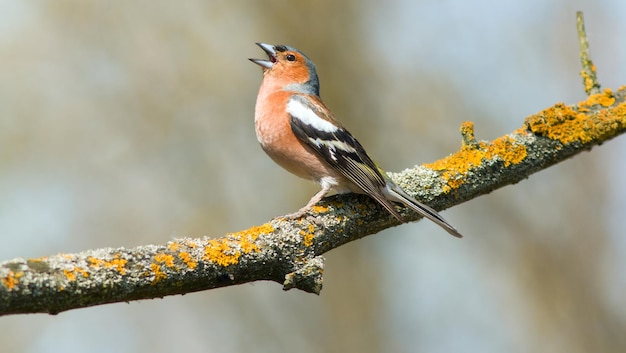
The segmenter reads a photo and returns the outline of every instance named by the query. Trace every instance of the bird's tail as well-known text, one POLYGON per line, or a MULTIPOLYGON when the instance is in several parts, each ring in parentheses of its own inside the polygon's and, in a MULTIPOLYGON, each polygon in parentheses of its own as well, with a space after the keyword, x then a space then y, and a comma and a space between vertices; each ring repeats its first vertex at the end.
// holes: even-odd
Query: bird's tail
POLYGON ((387 185, 382 191, 388 200, 392 201, 399 202, 412 209, 421 215, 427 218, 440 226, 453 236, 461 238, 463 236, 451 225, 436 211, 430 207, 416 200, 410 196, 403 190, 393 182, 387 180, 387 185))

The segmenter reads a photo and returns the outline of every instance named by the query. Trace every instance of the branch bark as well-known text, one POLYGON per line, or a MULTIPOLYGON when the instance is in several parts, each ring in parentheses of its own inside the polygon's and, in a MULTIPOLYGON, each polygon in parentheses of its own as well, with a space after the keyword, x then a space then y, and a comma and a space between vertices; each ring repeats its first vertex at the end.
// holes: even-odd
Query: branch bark
MULTIPOLYGON (((318 294, 322 288, 323 254, 346 243, 397 225, 397 221, 366 196, 349 194, 326 198, 314 208, 314 213, 295 221, 274 219, 264 224, 218 238, 181 238, 162 245, 147 245, 134 248, 100 249, 33 259, 18 258, 0 263, 0 315, 24 313, 58 313, 67 310, 109 303, 160 297, 191 292, 261 280, 271 280, 282 284, 285 290, 295 288, 318 294)), ((590 95, 585 101, 569 106, 559 103, 527 118, 519 129, 492 141, 476 141, 472 122, 461 124, 462 145, 458 152, 433 163, 412 168, 390 176, 408 192, 437 209, 444 209, 524 179, 532 174, 589 149, 623 133, 626 129, 626 87, 614 91, 608 90, 590 95)), ((405 219, 414 221, 420 217, 403 208, 401 212, 405 219)), ((587 53, 583 65, 592 65, 587 53)), ((584 27, 580 21, 579 35, 584 35, 584 27)), ((594 75, 592 87, 600 87, 594 75)))

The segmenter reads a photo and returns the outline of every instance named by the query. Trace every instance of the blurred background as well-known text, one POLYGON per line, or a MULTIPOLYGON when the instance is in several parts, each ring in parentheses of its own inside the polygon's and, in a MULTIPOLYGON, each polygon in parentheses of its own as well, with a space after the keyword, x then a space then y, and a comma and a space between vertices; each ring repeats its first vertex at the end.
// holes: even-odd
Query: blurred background
MULTIPOLYGON (((493 139, 521 126, 524 118, 558 102, 573 104, 585 98, 581 80, 575 12, 583 9, 592 52, 602 86, 614 89, 626 83, 626 2, 618 0, 403 1, 371 1, 112 1, 58 0, 53 2, 2 0, 0 10, 0 259, 43 256, 102 247, 125 247, 164 242, 179 236, 221 236, 299 209, 318 188, 287 173, 264 155, 254 135, 253 111, 262 71, 247 58, 265 58, 255 41, 297 46, 317 63, 323 99, 385 169, 395 171, 444 157, 460 148, 460 122, 474 120, 478 139, 493 139)), ((467 236, 459 241, 429 222, 402 225, 328 252, 323 291, 320 297, 296 291, 283 292, 279 284, 264 282, 154 300, 107 305, 58 314, 0 317, 1 352, 431 352, 626 352, 626 293, 625 166, 626 139, 621 137, 522 181, 444 212, 444 216, 467 236)))

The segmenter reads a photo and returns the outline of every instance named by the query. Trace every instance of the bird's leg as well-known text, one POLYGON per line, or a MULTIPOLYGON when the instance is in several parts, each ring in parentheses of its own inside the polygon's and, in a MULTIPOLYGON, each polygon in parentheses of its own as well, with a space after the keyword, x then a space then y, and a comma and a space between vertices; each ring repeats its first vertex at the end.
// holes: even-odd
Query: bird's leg
POLYGON ((321 190, 312 197, 306 205, 296 212, 284 216, 285 219, 295 219, 300 218, 306 214, 311 208, 325 197, 332 189, 332 185, 328 184, 323 184, 321 190))

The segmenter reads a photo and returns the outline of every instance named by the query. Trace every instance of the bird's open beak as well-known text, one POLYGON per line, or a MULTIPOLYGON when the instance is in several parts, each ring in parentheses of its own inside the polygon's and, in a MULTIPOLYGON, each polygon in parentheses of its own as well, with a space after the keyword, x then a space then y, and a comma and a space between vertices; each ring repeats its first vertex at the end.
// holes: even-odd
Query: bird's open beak
POLYGON ((259 65, 265 69, 273 68, 272 67, 273 65, 276 61, 276 52, 273 45, 257 42, 256 45, 257 45, 267 53, 269 60, 258 59, 254 59, 250 58, 249 60, 258 65, 259 65))

